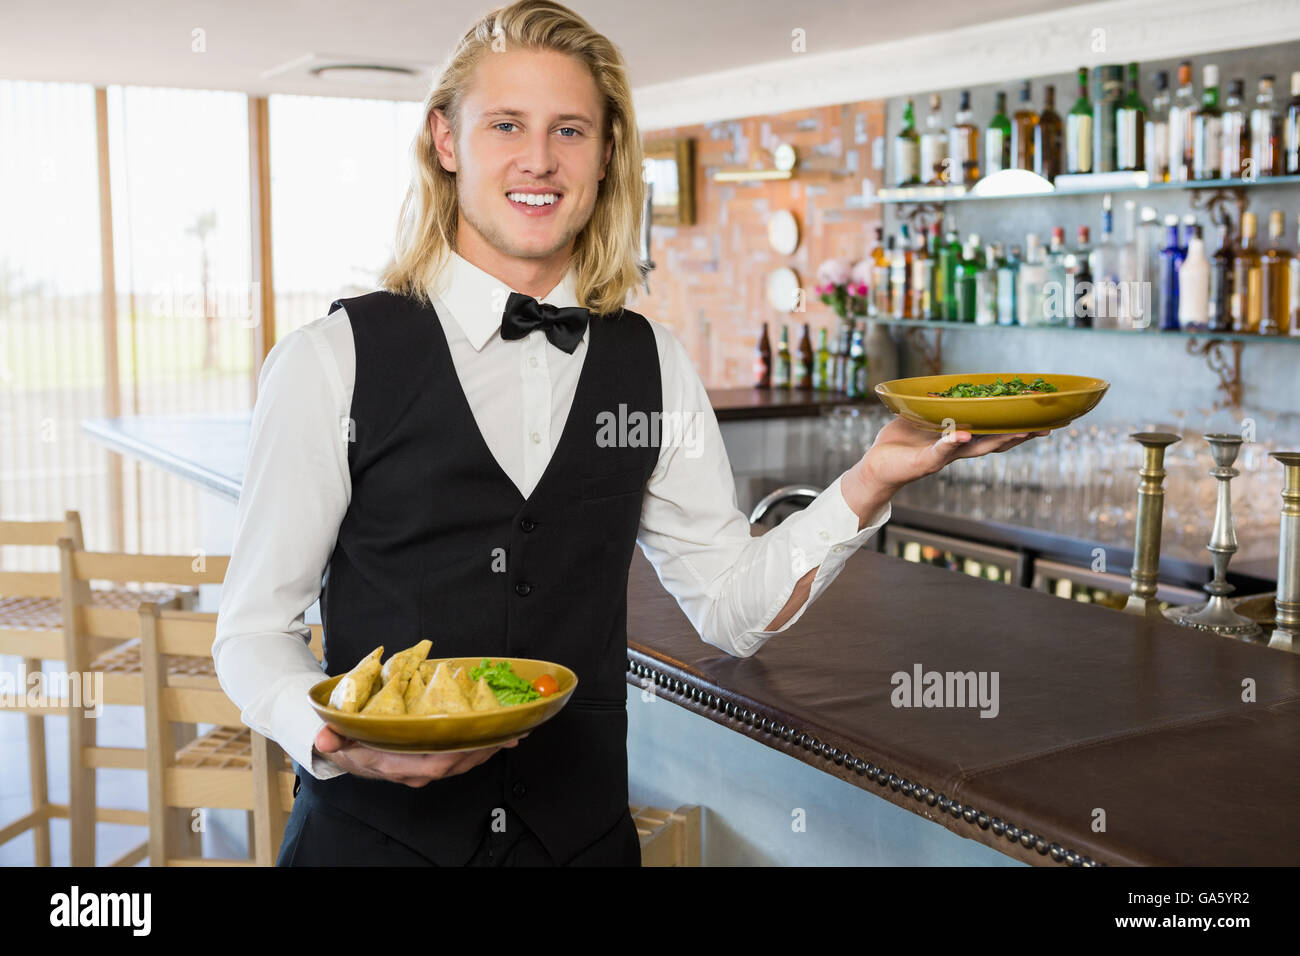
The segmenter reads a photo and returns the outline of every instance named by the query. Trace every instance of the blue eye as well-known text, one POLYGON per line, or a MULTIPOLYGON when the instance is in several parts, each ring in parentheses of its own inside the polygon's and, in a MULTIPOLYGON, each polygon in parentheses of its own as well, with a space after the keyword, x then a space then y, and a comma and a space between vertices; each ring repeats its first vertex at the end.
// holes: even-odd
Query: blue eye
POLYGON ((500 128, 502 126, 511 126, 516 125, 508 121, 504 121, 493 125, 495 129, 496 128, 500 128))
MULTIPOLYGON (((581 131, 576 129, 572 127, 566 127, 562 129, 573 130, 575 134, 581 135, 581 131)), ((563 137, 566 138, 575 138, 573 137, 563 137)))

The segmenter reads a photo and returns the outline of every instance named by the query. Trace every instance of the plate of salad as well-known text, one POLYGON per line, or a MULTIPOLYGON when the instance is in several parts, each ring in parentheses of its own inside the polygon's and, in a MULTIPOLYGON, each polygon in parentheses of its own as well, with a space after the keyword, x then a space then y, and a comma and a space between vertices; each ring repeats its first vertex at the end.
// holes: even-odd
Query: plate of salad
POLYGON ((309 690, 311 704, 321 718, 340 735, 357 740, 377 749, 406 753, 447 753, 499 745, 514 740, 555 716, 567 702, 579 682, 572 670, 554 662, 517 658, 426 658, 432 642, 424 641, 384 658, 384 647, 377 647, 348 671, 323 680, 309 690))
POLYGON ((1002 372, 936 375, 899 379, 878 384, 875 390, 882 403, 896 414, 921 428, 937 431, 962 430, 975 434, 1007 434, 1058 429, 1091 411, 1101 400, 1110 385, 1103 379, 1077 375, 1002 372))

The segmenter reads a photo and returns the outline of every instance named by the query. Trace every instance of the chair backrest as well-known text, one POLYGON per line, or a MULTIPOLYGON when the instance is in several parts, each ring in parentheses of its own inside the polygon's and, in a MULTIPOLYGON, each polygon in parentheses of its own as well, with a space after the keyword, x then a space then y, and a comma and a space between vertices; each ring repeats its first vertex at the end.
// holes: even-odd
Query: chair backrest
MULTIPOLYGON (((90 582, 97 580, 144 585, 164 585, 194 588, 201 584, 222 584, 230 558, 222 555, 204 556, 90 552, 80 549, 72 539, 64 537, 58 540, 61 556, 61 589, 64 611, 65 650, 70 670, 85 670, 96 646, 133 639, 139 635, 140 623, 137 600, 128 607, 100 606, 91 603, 90 582)), ((151 594, 142 590, 140 601, 150 600, 151 594)))
MULTIPOLYGON (((142 677, 144 681, 146 714, 158 718, 146 717, 150 726, 164 726, 172 722, 203 723, 235 727, 241 726, 239 708, 218 688, 201 688, 182 686, 168 686, 165 656, 209 658, 216 630, 216 614, 209 613, 163 609, 155 602, 145 601, 139 605, 137 621, 141 642, 142 677)), ((155 741, 149 738, 148 745, 152 750, 155 741)))
MULTIPOLYGON (((4 615, 0 622, 0 653, 32 659, 58 660, 63 654, 62 639, 56 615, 52 614, 52 603, 61 597, 62 587, 59 570, 35 571, 0 570, 0 596, 7 599, 4 615)), ((80 546, 83 541, 79 512, 69 510, 62 521, 0 520, 0 546, 49 547, 56 555, 60 538, 68 538, 80 546)))

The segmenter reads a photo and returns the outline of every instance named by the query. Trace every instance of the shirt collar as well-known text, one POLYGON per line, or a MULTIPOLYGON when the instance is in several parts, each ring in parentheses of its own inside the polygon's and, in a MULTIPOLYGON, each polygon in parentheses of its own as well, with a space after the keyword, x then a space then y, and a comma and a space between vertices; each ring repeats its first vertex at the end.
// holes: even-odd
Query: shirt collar
MULTIPOLYGON (((449 250, 448 261, 439 281, 429 291, 441 304, 439 315, 447 314, 456 322, 476 351, 480 351, 495 333, 499 333, 506 299, 514 289, 492 275, 479 268, 453 250, 449 250), (494 310, 493 303, 500 303, 494 310)), ((562 308, 580 306, 575 294, 576 271, 571 267, 560 282, 538 301, 562 308)), ((584 328, 583 340, 587 334, 584 328)))

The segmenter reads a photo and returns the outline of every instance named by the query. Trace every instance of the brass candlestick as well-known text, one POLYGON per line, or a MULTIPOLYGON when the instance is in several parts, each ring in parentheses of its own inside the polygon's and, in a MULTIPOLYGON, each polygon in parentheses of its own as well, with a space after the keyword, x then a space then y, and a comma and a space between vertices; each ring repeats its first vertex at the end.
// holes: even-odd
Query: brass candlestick
POLYGON ((1167 616, 1178 624, 1246 640, 1259 638, 1263 632, 1258 623, 1235 612, 1228 604, 1226 597, 1236 589, 1226 581, 1227 565, 1238 548, 1231 510, 1230 481, 1240 473, 1232 466, 1241 450, 1242 438, 1231 434, 1206 434, 1216 466, 1209 473, 1218 481, 1216 513, 1210 543, 1207 548, 1213 556, 1214 577, 1204 588, 1210 597, 1206 604, 1169 609, 1167 616))
POLYGON ((1159 603, 1156 599, 1160 556, 1164 498, 1163 481, 1166 475, 1163 465, 1167 446, 1182 440, 1175 434, 1154 432, 1133 434, 1129 437, 1141 444, 1144 450, 1144 462, 1140 471, 1131 592, 1124 611, 1151 617, 1160 617, 1159 603))
POLYGON ((1281 514, 1275 627, 1269 642, 1270 647, 1293 651, 1300 650, 1300 595, 1300 452, 1275 452, 1270 455, 1283 464, 1285 476, 1282 492, 1283 506, 1281 514))

